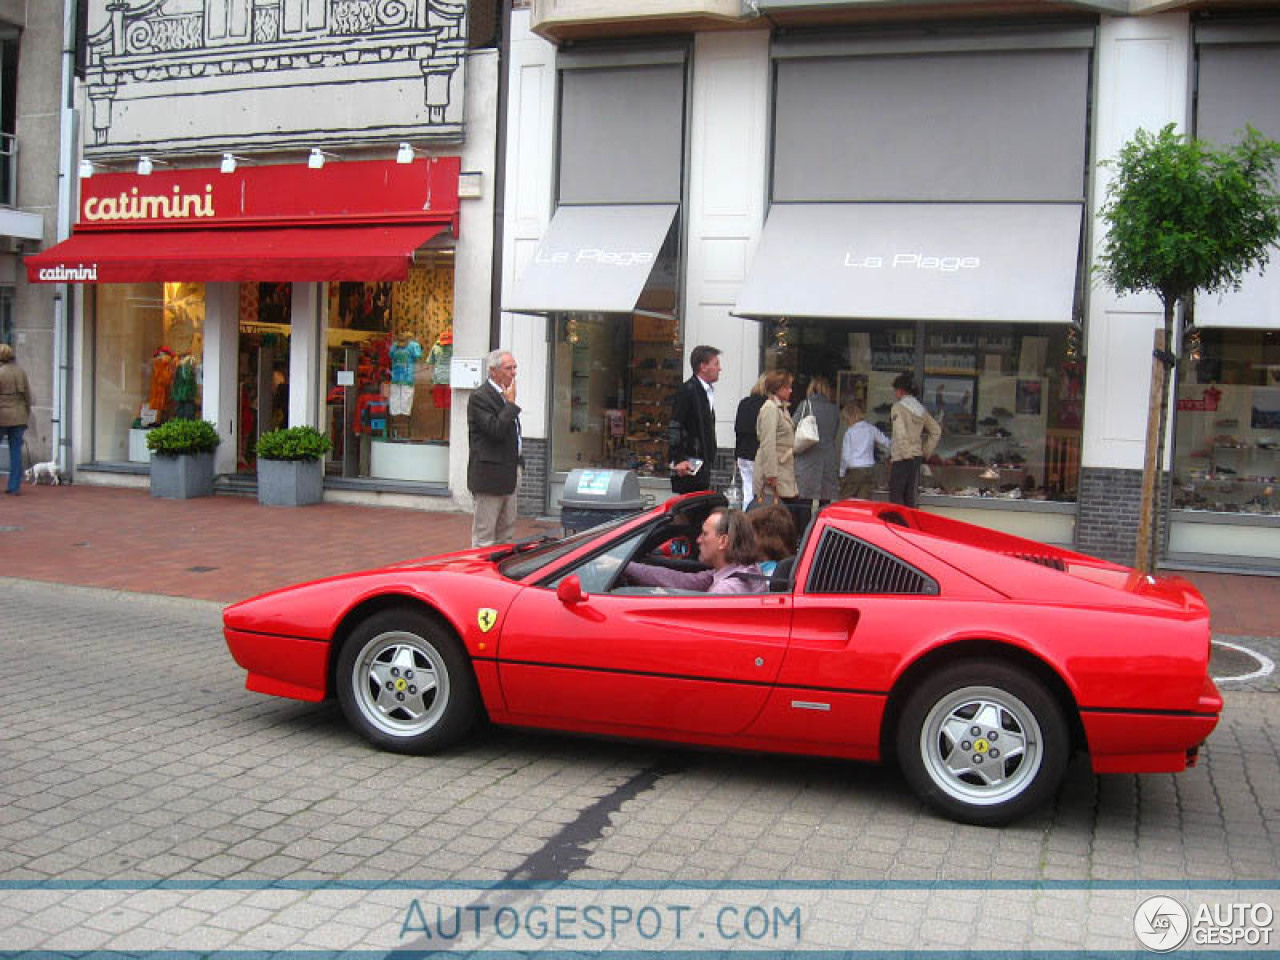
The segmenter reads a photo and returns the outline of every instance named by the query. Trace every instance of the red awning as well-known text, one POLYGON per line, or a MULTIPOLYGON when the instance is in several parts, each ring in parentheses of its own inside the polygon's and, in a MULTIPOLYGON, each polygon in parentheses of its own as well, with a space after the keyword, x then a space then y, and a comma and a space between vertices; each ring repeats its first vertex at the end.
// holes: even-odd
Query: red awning
POLYGON ((24 258, 29 282, 116 283, 180 281, 232 282, 281 281, 303 282, 348 280, 395 281, 407 279, 413 251, 447 228, 445 224, 416 224, 197 230, 80 232, 46 251, 24 258))

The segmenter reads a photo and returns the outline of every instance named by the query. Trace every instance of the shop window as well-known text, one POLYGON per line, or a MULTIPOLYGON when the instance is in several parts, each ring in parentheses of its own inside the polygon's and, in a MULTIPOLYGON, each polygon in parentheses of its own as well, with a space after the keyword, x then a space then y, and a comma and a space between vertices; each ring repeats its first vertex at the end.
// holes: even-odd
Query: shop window
POLYGON ((145 284, 104 284, 93 288, 94 347, 94 398, 93 402, 94 458, 101 462, 146 462, 145 430, 173 418, 200 418, 203 414, 203 348, 205 313, 205 286, 201 283, 149 283, 145 284))
POLYGON ((327 358, 326 373, 327 428, 332 445, 326 473, 341 477, 447 483, 451 404, 450 367, 453 351, 452 326, 454 290, 453 259, 443 254, 432 263, 414 266, 405 282, 343 282, 330 284, 326 331, 327 358))
POLYGON ((1173 470, 1173 507, 1186 510, 1273 515, 1280 511, 1275 481, 1280 477, 1280 331, 1208 329, 1190 334, 1180 371, 1175 418, 1173 470))
MULTIPOLYGON (((800 404, 808 378, 821 375, 835 387, 840 408, 854 401, 886 436, 891 433, 890 411, 895 398, 892 381, 904 371, 913 375, 921 401, 943 427, 943 437, 922 481, 922 493, 953 496, 1074 501, 1078 493, 1085 366, 1079 357, 1079 331, 1068 325, 799 321, 775 320, 766 325, 765 367, 785 369, 798 375, 794 403, 800 404)), ((887 496, 888 464, 877 466, 876 487, 887 496)))
POLYGON ((584 467, 630 469, 642 476, 669 476, 668 427, 674 395, 689 373, 682 349, 677 313, 676 242, 678 227, 673 225, 634 311, 626 314, 576 313, 554 314, 552 434, 551 470, 563 472, 584 467))

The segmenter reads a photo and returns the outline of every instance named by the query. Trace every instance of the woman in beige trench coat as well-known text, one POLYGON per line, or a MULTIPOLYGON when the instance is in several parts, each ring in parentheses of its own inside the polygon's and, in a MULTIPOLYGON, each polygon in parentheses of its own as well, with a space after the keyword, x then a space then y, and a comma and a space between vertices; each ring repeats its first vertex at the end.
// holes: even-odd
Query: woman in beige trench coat
POLYGON ((784 371, 771 371, 765 378, 766 400, 757 418, 759 445, 754 465, 755 496, 765 503, 780 499, 794 498, 798 495, 794 466, 794 425, 787 408, 792 388, 792 375, 784 371))

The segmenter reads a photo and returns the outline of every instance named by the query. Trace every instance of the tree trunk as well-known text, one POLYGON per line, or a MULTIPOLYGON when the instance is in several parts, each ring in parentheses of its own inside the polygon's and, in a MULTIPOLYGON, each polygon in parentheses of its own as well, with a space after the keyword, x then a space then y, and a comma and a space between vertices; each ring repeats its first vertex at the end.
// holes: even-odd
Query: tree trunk
POLYGON ((1151 573, 1155 568, 1155 559, 1152 555, 1152 528, 1155 524, 1156 502, 1157 449, 1160 445, 1160 432, 1163 426, 1160 415, 1160 398, 1164 390, 1161 383, 1165 373, 1165 366, 1156 355, 1165 349, 1165 330, 1156 330, 1151 361, 1151 391, 1147 408, 1147 445, 1142 467, 1142 505, 1138 509, 1138 542, 1133 564, 1140 572, 1151 573))
MULTIPOLYGON (((1162 553, 1164 531, 1166 527, 1168 508, 1168 498, 1162 495, 1165 491, 1164 472, 1164 456, 1167 437, 1170 384, 1172 379, 1172 363, 1160 362, 1161 382, 1159 421, 1156 456, 1156 478, 1154 512, 1154 522, 1152 526, 1150 555, 1152 568, 1148 573, 1154 572, 1162 553)), ((1174 346, 1173 325, 1176 302, 1170 301, 1164 304, 1164 351, 1172 351, 1174 346)))

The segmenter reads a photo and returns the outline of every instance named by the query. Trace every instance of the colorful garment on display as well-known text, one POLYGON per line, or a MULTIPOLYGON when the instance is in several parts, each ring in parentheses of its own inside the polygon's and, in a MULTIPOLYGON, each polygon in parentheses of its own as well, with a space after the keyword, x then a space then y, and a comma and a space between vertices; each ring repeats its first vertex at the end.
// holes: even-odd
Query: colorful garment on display
POLYGON ((427 357, 427 363, 432 366, 434 383, 438 385, 450 385, 450 368, 453 350, 452 337, 451 333, 445 332, 439 338, 427 357))
POLYGON ((451 405, 451 388, 446 385, 435 385, 432 389, 433 406, 438 409, 448 409, 451 405))
POLYGON ((155 351, 152 362, 151 382, 148 397, 147 406, 157 411, 164 411, 168 405, 170 389, 179 361, 170 349, 162 346, 155 351))
POLYGON ((404 344, 394 344, 389 351, 389 357, 391 365, 391 383, 401 385, 412 385, 415 381, 416 364, 423 354, 422 347, 413 339, 404 344))
POLYGON ((175 416, 181 419, 195 419, 195 403, 197 392, 197 379, 194 361, 189 356, 183 358, 178 362, 172 385, 171 396, 176 405, 175 416))

